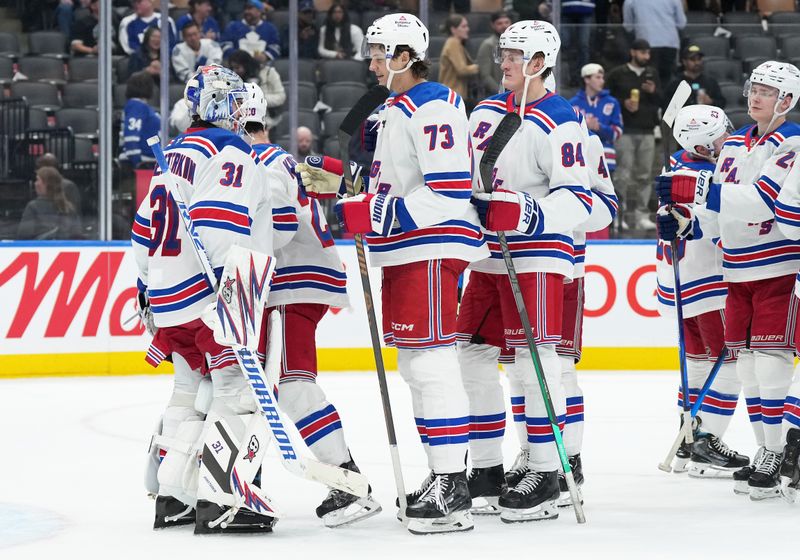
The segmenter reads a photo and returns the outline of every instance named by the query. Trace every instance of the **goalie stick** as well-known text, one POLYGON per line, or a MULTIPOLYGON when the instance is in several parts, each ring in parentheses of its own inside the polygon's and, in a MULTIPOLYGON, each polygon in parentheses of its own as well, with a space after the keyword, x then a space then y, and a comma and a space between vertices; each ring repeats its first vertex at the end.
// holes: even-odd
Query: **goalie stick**
MULTIPOLYGON (((231 345, 242 372, 251 388, 259 409, 270 429, 277 446, 282 465, 293 474, 360 497, 368 495, 368 482, 365 476, 333 465, 328 465, 306 457, 296 451, 301 448, 294 433, 288 430, 278 407, 273 385, 267 377, 255 352, 242 344, 231 345)), ((152 149, 168 192, 177 206, 182 223, 191 238, 195 254, 203 270, 205 281, 217 293, 217 280, 203 243, 194 226, 181 188, 171 175, 158 135, 147 140, 152 149)), ((244 296, 243 292, 239 290, 239 297, 244 296)))
MULTIPOLYGON (((563 470, 578 523, 586 523, 582 504, 564 446, 552 400, 536 345, 534 341, 531 325, 514 264, 504 232, 498 231, 497 234, 515 302, 520 318, 533 362, 535 372, 545 406, 561 464, 563 470)), ((493 174, 496 161, 507 144, 523 122, 517 113, 507 113, 497 126, 479 164, 480 177, 485 192, 490 193, 493 189, 493 174)))
MULTIPOLYGON (((355 243, 363 294, 367 315, 387 434, 399 503, 399 517, 403 523, 407 525, 406 512, 407 504, 403 477, 385 370, 381 348, 381 337, 378 328, 365 251, 363 235, 355 234, 355 243)), ((354 133, 374 110, 384 103, 390 92, 385 86, 375 86, 360 98, 344 118, 338 131, 339 150, 349 197, 358 194, 350 166, 349 144, 354 133)))

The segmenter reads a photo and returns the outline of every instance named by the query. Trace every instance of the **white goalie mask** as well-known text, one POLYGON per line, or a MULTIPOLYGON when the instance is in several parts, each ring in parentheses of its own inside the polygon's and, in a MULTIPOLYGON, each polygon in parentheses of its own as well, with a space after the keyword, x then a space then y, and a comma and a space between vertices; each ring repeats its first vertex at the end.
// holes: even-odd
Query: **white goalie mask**
POLYGON ((184 93, 184 99, 192 115, 196 115, 202 120, 225 129, 238 132, 238 125, 237 116, 239 108, 245 97, 244 85, 240 77, 232 71, 219 65, 202 66, 188 81, 184 93))
POLYGON ((238 113, 238 119, 240 127, 244 128, 247 123, 259 123, 266 128, 267 110, 267 103, 263 91, 260 86, 254 83, 244 83, 245 92, 245 96, 238 113))
POLYGON ((416 16, 406 13, 399 13, 386 15, 374 21, 368 28, 361 46, 362 54, 366 60, 370 60, 375 53, 370 47, 382 47, 381 53, 386 59, 389 75, 386 88, 390 89, 391 82, 394 75, 408 70, 414 62, 425 59, 429 44, 429 31, 416 16), (398 46, 406 46, 413 49, 415 55, 403 70, 393 70, 388 67, 389 63, 395 54, 398 46))
POLYGON ((733 128, 728 118, 723 110, 717 107, 708 105, 690 105, 682 108, 676 116, 673 127, 673 136, 681 147, 688 152, 703 157, 709 157, 715 159, 718 155, 717 150, 714 145, 715 141, 725 137, 731 132, 733 128), (709 150, 709 155, 697 154, 696 146, 701 146, 709 150))
POLYGON ((754 68, 749 78, 745 83, 743 93, 745 97, 749 96, 752 83, 772 87, 778 90, 778 97, 775 104, 775 115, 779 117, 789 112, 797 103, 800 92, 800 70, 795 66, 789 63, 774 61, 767 61, 754 68), (779 112, 779 105, 787 95, 791 95, 791 101, 789 107, 783 112, 779 112))

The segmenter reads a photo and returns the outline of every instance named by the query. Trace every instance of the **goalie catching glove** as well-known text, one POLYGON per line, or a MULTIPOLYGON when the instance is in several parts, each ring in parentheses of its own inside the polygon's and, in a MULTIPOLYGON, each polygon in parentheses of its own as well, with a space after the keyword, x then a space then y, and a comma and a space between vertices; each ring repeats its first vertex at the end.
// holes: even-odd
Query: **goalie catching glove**
MULTIPOLYGON (((294 170, 299 176, 307 194, 317 198, 331 198, 336 196, 343 197, 348 193, 341 160, 325 156, 308 156, 303 163, 298 163, 294 170)), ((355 162, 350 162, 351 173, 354 180, 361 175, 361 167, 355 162)))
POLYGON ((657 229, 659 238, 667 242, 671 242, 677 239, 692 239, 694 218, 691 208, 685 205, 675 205, 671 209, 667 206, 661 206, 657 212, 657 229))
POLYGON ((675 172, 669 172, 655 177, 655 188, 660 204, 682 203, 687 204, 705 204, 709 193, 714 188, 719 188, 718 184, 712 184, 712 172, 705 170, 701 171, 682 170, 675 172))
POLYGON ((540 221, 539 206, 530 194, 523 192, 518 192, 501 189, 497 189, 490 193, 477 193, 472 196, 471 203, 476 207, 482 226, 489 231, 508 231, 515 230, 521 233, 530 234, 541 230, 540 221))

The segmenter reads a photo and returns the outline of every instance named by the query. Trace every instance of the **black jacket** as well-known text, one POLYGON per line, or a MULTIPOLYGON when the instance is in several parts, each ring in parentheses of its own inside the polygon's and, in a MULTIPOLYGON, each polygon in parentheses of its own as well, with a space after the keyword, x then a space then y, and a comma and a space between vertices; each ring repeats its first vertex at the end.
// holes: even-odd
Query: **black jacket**
POLYGON ((725 108, 726 102, 718 83, 714 78, 701 73, 696 79, 689 79, 682 72, 668 85, 664 93, 662 104, 664 109, 668 104, 681 81, 686 80, 692 88, 692 92, 685 105, 691 105, 698 104, 697 95, 698 90, 703 89, 711 99, 711 104, 720 108, 725 108))
POLYGON ((632 71, 626 63, 611 70, 607 76, 605 86, 610 91, 611 95, 620 101, 624 128, 626 133, 653 133, 653 128, 659 124, 658 111, 661 104, 661 88, 656 70, 648 66, 640 76, 632 71), (631 114, 625 107, 624 100, 629 99, 632 89, 638 89, 640 93, 639 110, 631 114), (656 85, 655 93, 649 94, 642 89, 642 82, 652 80, 656 85))

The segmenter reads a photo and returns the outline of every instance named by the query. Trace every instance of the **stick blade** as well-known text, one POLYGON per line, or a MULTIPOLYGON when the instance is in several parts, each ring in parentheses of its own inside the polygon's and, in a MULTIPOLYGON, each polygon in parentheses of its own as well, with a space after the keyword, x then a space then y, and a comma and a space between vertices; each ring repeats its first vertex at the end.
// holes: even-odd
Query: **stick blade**
POLYGON ((483 184, 485 192, 492 192, 491 177, 496 162, 500 154, 522 124, 519 114, 515 113, 507 113, 498 124, 487 147, 480 161, 479 166, 481 181, 483 184))
POLYGON ((379 85, 372 88, 359 99, 344 118, 339 127, 339 131, 352 136, 364 120, 378 107, 387 99, 390 93, 388 89, 384 86, 379 85))
POLYGON ((691 86, 683 79, 678 86, 673 96, 664 112, 662 120, 671 128, 673 125, 678 112, 684 106, 692 92, 691 86))

